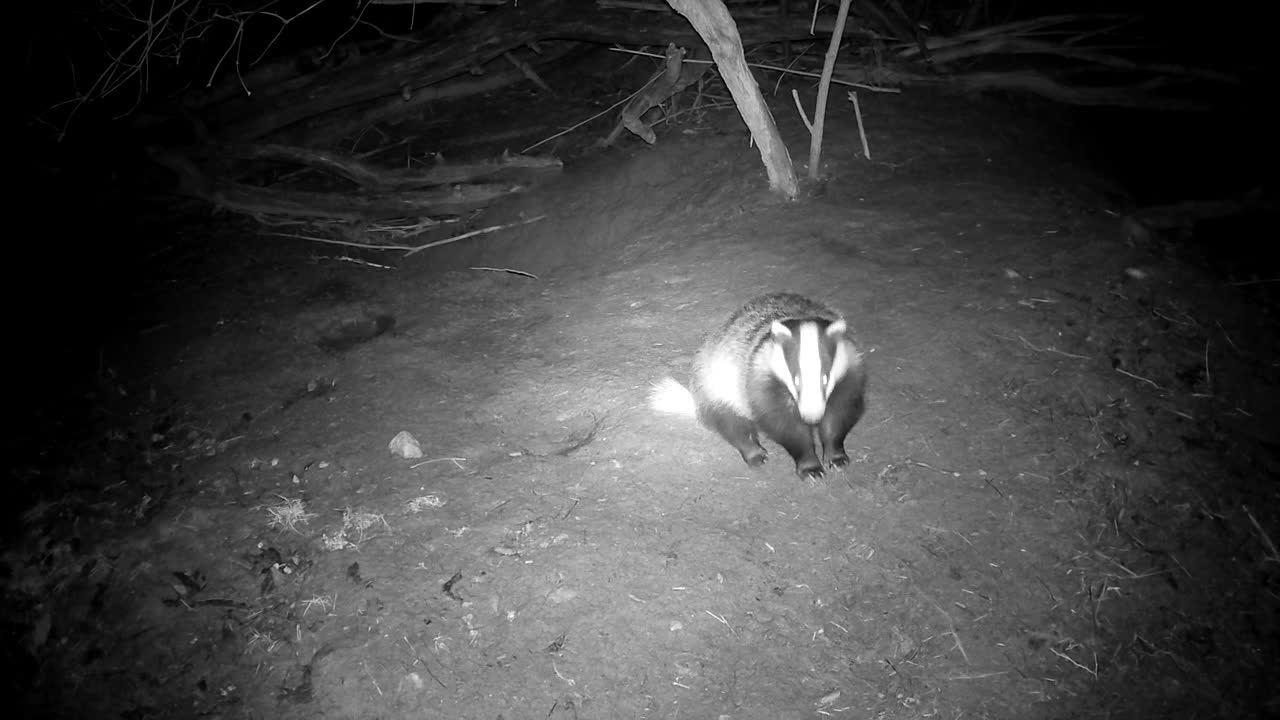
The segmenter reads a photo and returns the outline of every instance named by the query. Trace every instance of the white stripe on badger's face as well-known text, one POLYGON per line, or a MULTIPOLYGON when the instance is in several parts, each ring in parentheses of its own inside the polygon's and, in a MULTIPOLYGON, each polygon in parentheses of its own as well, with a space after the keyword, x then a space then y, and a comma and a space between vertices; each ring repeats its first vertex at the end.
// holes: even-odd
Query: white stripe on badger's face
POLYGON ((845 336, 848 329, 844 320, 837 320, 829 325, 825 333, 828 340, 834 344, 834 350, 825 385, 825 394, 828 398, 831 392, 845 376, 853 363, 857 358, 845 336))
POLYGON ((816 424, 821 421, 826 409, 826 393, 827 379, 823 373, 822 338, 817 324, 813 322, 804 322, 799 325, 796 352, 796 375, 794 381, 796 399, 801 420, 809 424, 816 424))

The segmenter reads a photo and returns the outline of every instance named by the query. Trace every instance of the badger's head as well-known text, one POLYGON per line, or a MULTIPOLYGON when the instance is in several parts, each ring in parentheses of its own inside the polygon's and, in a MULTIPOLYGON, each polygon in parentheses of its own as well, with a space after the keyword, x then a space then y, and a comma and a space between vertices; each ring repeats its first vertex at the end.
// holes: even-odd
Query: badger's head
POLYGON ((770 368, 775 377, 786 386, 796 403, 800 417, 804 422, 812 425, 820 422, 825 414, 826 402, 832 391, 844 377, 855 360, 856 352, 846 336, 847 328, 845 320, 793 319, 773 322, 771 328, 773 347, 770 353, 770 368))

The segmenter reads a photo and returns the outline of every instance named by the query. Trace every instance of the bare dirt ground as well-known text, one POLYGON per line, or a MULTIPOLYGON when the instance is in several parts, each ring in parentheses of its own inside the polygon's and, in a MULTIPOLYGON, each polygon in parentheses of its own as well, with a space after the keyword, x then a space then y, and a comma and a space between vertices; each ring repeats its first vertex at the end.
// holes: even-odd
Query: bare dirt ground
MULTIPOLYGON (((1197 238, 1126 238, 1118 215, 1135 196, 1092 168, 1048 110, 911 94, 864 98, 875 162, 864 160, 845 107, 828 122, 827 180, 790 205, 769 197, 758 157, 731 111, 665 130, 658 145, 579 154, 561 180, 493 210, 481 224, 547 214, 543 222, 414 257, 361 254, 394 270, 337 261, 357 251, 270 237, 233 218, 185 218, 120 283, 99 277, 93 292, 115 290, 119 306, 81 295, 83 327, 114 317, 117 340, 52 353, 94 377, 87 411, 70 418, 48 397, 15 438, 28 452, 12 474, 4 615, 11 691, 27 716, 150 718, 988 718, 1251 717, 1280 712, 1274 677, 1280 621, 1276 439, 1275 289, 1264 267, 1210 251, 1257 229, 1205 228, 1197 238), (793 289, 844 308, 871 364, 870 412, 848 439, 852 467, 817 484, 798 481, 784 457, 751 472, 728 445, 696 426, 652 415, 643 405, 649 382, 684 371, 701 335, 754 293, 793 289), (394 458, 386 445, 401 430, 423 443, 423 460, 394 458), (526 270, 537 279, 470 267, 526 270)), ((775 112, 798 162, 807 143, 781 92, 775 112)))

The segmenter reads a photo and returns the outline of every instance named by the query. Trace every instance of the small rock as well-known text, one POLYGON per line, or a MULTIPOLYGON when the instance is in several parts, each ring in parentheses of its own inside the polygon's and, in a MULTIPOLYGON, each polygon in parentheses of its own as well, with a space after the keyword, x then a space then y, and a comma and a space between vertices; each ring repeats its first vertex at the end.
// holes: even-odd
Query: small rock
POLYGON ((573 590, 565 588, 558 588, 548 595, 548 600, 555 604, 559 604, 570 601, 576 597, 577 592, 573 590))
POLYGON ((414 459, 423 457, 423 454, 420 443, 407 431, 401 431, 391 440, 388 446, 390 450, 393 454, 406 459, 414 459))

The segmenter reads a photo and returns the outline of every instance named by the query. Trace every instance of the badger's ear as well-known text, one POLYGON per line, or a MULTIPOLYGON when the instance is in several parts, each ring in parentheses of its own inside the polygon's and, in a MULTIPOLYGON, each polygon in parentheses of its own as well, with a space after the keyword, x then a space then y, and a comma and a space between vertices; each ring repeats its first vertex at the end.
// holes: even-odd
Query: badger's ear
POLYGON ((771 331, 774 338, 779 341, 792 339, 792 332, 781 321, 773 321, 771 325, 771 331))
POLYGON ((847 331, 847 326, 845 320, 841 319, 833 322, 826 328, 826 334, 829 338, 836 339, 844 336, 847 331))

